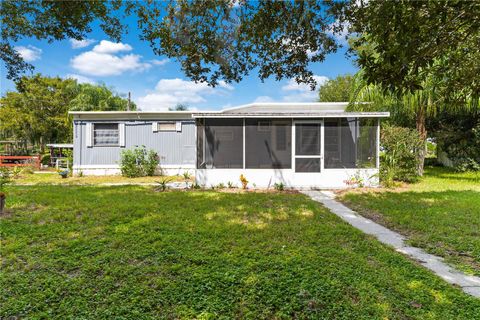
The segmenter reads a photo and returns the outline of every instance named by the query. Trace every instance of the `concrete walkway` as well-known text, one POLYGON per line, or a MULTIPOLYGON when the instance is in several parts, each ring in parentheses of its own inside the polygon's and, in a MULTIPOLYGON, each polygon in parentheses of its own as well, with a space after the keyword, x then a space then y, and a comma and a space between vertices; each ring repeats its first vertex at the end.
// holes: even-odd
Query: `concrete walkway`
POLYGON ((427 253, 422 249, 410 246, 405 243, 405 237, 370 220, 359 215, 334 199, 334 193, 327 191, 301 191, 310 197, 314 200, 321 203, 332 212, 356 228, 367 234, 375 236, 380 242, 394 247, 396 251, 400 252, 419 262, 422 265, 449 283, 460 286, 464 292, 476 297, 480 298, 480 277, 470 276, 463 273, 451 267, 444 263, 443 258, 433 255, 427 253))

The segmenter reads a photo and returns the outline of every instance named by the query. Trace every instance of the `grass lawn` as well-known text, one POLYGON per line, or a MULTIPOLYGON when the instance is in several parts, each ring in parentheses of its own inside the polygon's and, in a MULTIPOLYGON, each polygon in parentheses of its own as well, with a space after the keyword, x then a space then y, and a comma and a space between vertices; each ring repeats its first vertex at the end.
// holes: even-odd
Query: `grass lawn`
POLYGON ((373 219, 409 237, 411 244, 425 249, 431 253, 445 257, 446 261, 470 274, 480 275, 480 173, 456 173, 444 168, 428 168, 424 177, 421 182, 396 190, 383 190, 379 192, 360 192, 353 191, 342 195, 340 199, 349 206, 365 216, 373 219))
POLYGON ((353 228, 304 195, 284 193, 234 193, 207 191, 177 191, 158 193, 147 187, 133 186, 104 187, 96 186, 47 186, 12 186, 8 188, 10 214, 0 219, 2 268, 0 275, 0 318, 15 316, 22 318, 132 319, 165 318, 230 319, 234 318, 267 319, 295 318, 376 319, 480 319, 480 301, 449 285, 413 262, 353 228))
MULTIPOLYGON (((119 184, 152 183, 166 178, 172 181, 183 181, 185 180, 183 176, 152 176, 133 178, 124 177, 120 175, 100 176, 85 176, 81 177, 75 176, 63 179, 57 172, 45 172, 43 173, 23 174, 17 179, 13 179, 13 184, 55 184, 70 185, 101 184, 107 183, 114 184, 119 184)), ((193 178, 193 173, 190 174, 193 178)))

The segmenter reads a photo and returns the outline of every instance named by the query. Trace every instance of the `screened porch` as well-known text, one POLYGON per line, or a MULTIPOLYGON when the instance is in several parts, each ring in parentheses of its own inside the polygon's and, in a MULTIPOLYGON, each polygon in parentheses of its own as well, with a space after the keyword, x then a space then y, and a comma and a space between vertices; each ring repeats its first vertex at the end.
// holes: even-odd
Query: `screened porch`
POLYGON ((332 169, 374 169, 378 167, 379 122, 377 118, 352 117, 308 118, 255 118, 197 118, 197 169, 264 169, 289 170, 298 173, 318 173, 332 169))

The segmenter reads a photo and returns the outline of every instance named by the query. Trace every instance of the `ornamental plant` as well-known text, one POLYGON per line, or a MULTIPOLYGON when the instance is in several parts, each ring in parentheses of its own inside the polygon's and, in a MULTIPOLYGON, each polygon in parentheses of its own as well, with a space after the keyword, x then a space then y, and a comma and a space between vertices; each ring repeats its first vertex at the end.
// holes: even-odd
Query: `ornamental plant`
POLYGON ((243 190, 244 189, 247 189, 247 186, 249 182, 243 174, 241 174, 240 177, 240 181, 242 185, 243 190))
POLYGON ((159 164, 159 158, 157 154, 154 150, 146 150, 145 146, 137 147, 131 149, 123 150, 121 154, 120 165, 121 175, 131 178, 135 177, 148 176, 153 176, 159 164))

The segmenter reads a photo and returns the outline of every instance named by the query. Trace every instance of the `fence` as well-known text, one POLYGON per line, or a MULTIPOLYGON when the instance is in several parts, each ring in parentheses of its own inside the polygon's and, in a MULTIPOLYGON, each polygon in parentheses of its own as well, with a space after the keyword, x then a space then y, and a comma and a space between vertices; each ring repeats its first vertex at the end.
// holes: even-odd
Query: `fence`
POLYGON ((40 167, 40 156, 4 156, 0 155, 0 167, 16 167, 18 166, 23 167, 28 166, 32 166, 32 165, 39 169, 40 167))

